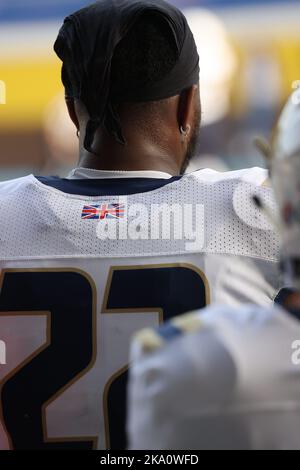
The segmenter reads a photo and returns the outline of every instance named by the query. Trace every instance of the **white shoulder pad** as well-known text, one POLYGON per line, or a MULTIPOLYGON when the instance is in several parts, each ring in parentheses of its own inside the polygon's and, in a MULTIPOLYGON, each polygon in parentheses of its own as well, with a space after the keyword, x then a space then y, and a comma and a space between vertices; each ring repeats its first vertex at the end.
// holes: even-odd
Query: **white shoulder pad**
POLYGON ((265 322, 273 319, 276 312, 280 310, 280 308, 268 307, 252 304, 247 304, 238 308, 231 307, 227 305, 218 305, 209 307, 204 310, 202 314, 202 321, 206 326, 223 332, 222 337, 226 336, 225 332, 229 326, 234 329, 236 328, 240 330, 241 326, 243 329, 247 326, 260 326, 265 322), (226 329, 224 328, 226 323, 226 329))
POLYGON ((3 195, 7 195, 13 192, 19 191, 17 190, 21 187, 22 187, 32 181, 33 177, 32 175, 27 175, 29 176, 21 177, 16 179, 0 182, 0 197, 3 195))
POLYGON ((139 355, 142 354, 151 353, 160 349, 176 338, 195 332, 201 329, 203 325, 202 324, 198 312, 195 312, 176 317, 159 328, 155 329, 145 329, 137 333, 134 338, 135 349, 135 353, 139 355))
POLYGON ((240 179, 241 180, 253 184, 257 186, 262 186, 268 179, 268 171, 264 169, 257 167, 252 168, 239 170, 236 171, 220 172, 210 169, 199 170, 191 174, 195 177, 200 179, 200 180, 213 183, 228 180, 240 179))

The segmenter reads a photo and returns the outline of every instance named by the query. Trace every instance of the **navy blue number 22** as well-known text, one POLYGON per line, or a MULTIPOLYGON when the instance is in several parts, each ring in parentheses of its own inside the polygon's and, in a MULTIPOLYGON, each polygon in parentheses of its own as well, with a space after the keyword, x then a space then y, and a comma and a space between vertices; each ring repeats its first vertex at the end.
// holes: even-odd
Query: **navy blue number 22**
MULTIPOLYGON (((12 449, 92 449, 96 443, 94 438, 50 440, 46 436, 45 405, 63 389, 80 378, 94 363, 96 347, 96 333, 95 316, 96 294, 91 281, 85 273, 76 270, 50 270, 6 271, 3 281, 0 298, 0 314, 7 315, 14 312, 27 312, 31 315, 49 312, 50 318, 50 335, 48 343, 43 349, 6 378, 1 390, 1 400, 3 420, 12 449)), ((209 302, 205 279, 194 270, 184 266, 162 266, 153 268, 115 269, 112 276, 105 308, 113 310, 148 308, 159 308, 163 310, 165 320, 191 310, 202 308, 209 302)), ((125 373, 112 382, 108 393, 109 447, 113 449, 121 449, 126 447, 125 431, 126 387, 127 374, 125 373)))

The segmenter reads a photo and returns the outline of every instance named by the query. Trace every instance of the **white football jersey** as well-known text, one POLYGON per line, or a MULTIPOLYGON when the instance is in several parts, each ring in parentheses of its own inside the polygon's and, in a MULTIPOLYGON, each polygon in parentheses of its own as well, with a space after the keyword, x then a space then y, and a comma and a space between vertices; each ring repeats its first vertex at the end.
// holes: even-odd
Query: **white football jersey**
POLYGON ((162 179, 144 178, 62 180, 58 178, 37 178, 30 176, 0 184, 0 265, 1 273, 0 318, 0 340, 5 354, 0 359, 0 448, 122 448, 126 446, 124 427, 125 415, 125 397, 130 339, 135 332, 146 327, 154 327, 174 316, 202 308, 223 296, 232 305, 246 302, 255 287, 257 304, 270 304, 281 286, 278 274, 278 241, 268 223, 251 202, 254 191, 272 207, 273 201, 271 190, 260 187, 267 177, 266 171, 256 168, 226 174, 204 169, 181 178, 162 179), (224 274, 232 270, 232 259, 238 267, 229 286, 222 281, 224 274), (248 283, 240 282, 240 270, 244 277, 252 279, 253 286, 247 290, 248 283))
POLYGON ((215 449, 276 450, 300 449, 299 423, 300 417, 300 319, 281 309, 249 305, 236 309, 226 306, 212 306, 200 313, 190 314, 178 318, 160 329, 141 332, 133 343, 129 388, 129 415, 128 430, 130 438, 130 449, 165 449, 198 450, 215 449))

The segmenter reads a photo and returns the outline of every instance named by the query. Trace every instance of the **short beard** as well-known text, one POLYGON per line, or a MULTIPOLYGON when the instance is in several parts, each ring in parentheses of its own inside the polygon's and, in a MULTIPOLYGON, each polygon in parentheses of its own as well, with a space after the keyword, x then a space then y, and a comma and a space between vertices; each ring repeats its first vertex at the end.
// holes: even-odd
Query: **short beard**
POLYGON ((196 111, 195 116, 193 127, 193 132, 190 138, 190 139, 183 164, 180 173, 182 175, 184 175, 190 163, 196 152, 197 146, 199 139, 200 130, 201 114, 200 109, 196 111))

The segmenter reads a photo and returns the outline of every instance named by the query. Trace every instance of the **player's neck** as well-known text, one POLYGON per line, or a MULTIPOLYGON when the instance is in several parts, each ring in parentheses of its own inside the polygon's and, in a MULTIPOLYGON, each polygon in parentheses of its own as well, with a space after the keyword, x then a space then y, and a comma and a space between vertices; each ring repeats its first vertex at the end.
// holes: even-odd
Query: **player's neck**
POLYGON ((165 153, 161 153, 158 149, 152 148, 151 151, 146 151, 138 148, 134 151, 124 148, 115 153, 109 149, 98 150, 97 152, 99 156, 97 156, 84 150, 80 153, 79 166, 82 168, 89 168, 97 170, 120 171, 147 171, 145 170, 164 172, 174 176, 180 175, 180 168, 172 158, 165 153))
POLYGON ((118 171, 147 171, 145 170, 164 172, 174 176, 179 176, 182 166, 182 156, 178 150, 178 146, 177 142, 174 143, 172 133, 161 131, 161 137, 159 145, 153 138, 148 138, 140 132, 133 131, 130 128, 126 130, 126 145, 122 145, 116 142, 114 138, 102 132, 96 133, 94 143, 95 155, 85 150, 82 136, 80 140, 80 153, 79 166, 83 168, 90 168, 98 170, 118 171))

